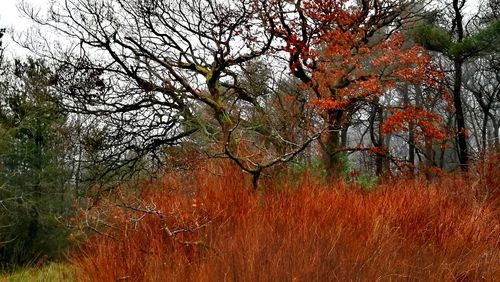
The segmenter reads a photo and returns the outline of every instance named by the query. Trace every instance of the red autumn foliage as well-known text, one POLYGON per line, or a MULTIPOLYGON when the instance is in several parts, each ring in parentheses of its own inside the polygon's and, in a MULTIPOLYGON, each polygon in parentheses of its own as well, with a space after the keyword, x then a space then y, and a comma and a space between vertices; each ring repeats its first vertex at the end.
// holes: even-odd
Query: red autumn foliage
MULTIPOLYGON (((434 92, 443 93, 442 86, 443 74, 434 66, 424 48, 405 41, 404 34, 390 25, 391 18, 401 16, 403 12, 397 11, 397 7, 386 6, 378 1, 365 1, 356 4, 352 1, 338 0, 311 0, 307 1, 290 1, 289 10, 295 12, 294 16, 281 16, 276 33, 284 39, 285 43, 284 51, 289 54, 289 64, 291 71, 306 84, 312 95, 309 104, 322 112, 327 112, 329 116, 326 120, 333 125, 334 130, 349 124, 350 115, 363 105, 373 104, 379 107, 391 107, 395 105, 380 105, 381 98, 401 85, 419 85, 434 92)), ((391 109, 392 115, 383 125, 380 134, 384 134, 413 129, 403 124, 413 121, 417 124, 415 135, 422 140, 442 141, 448 137, 440 127, 438 116, 420 107, 409 107, 404 109, 391 109)))
POLYGON ((97 235, 88 240, 81 251, 73 257, 79 281, 285 281, 415 280, 436 281, 494 281, 500 275, 499 258, 500 220, 498 216, 499 187, 498 162, 480 165, 469 177, 449 176, 429 182, 422 179, 393 179, 381 184, 372 192, 363 192, 358 185, 341 182, 325 184, 312 179, 306 174, 284 177, 289 180, 280 184, 268 180, 266 193, 254 193, 241 171, 228 164, 205 163, 186 178, 174 173, 166 175, 158 181, 145 185, 139 195, 121 193, 118 203, 137 201, 143 203, 142 207, 152 206, 164 216, 163 220, 156 214, 146 214, 114 206, 113 202, 101 203, 99 208, 111 227, 100 230, 111 236, 97 235), (190 230, 170 237, 165 230, 164 223, 172 230, 190 230))
POLYGON ((424 110, 420 107, 406 107, 402 109, 396 108, 391 110, 391 115, 385 121, 382 126, 381 131, 384 134, 393 132, 410 131, 410 124, 413 124, 414 128, 417 132, 417 137, 421 137, 420 139, 415 141, 428 142, 432 141, 439 142, 446 140, 448 137, 444 129, 440 128, 440 123, 441 119, 439 115, 424 110))
MULTIPOLYGON (((390 27, 377 27, 381 22, 366 23, 360 6, 349 6, 348 1, 338 0, 314 0, 302 2, 296 9, 299 17, 303 16, 302 23, 296 19, 283 19, 281 23, 284 27, 275 31, 284 38, 286 45, 283 50, 290 54, 290 65, 292 72, 296 73, 299 68, 310 74, 310 85, 319 96, 316 102, 321 104, 323 99, 339 101, 347 101, 353 102, 371 96, 381 96, 383 92, 392 88, 396 82, 434 84, 436 78, 443 76, 430 65, 430 59, 423 48, 418 46, 407 46, 401 33, 390 29, 390 27)), ((329 109, 328 103, 322 108, 329 109)))

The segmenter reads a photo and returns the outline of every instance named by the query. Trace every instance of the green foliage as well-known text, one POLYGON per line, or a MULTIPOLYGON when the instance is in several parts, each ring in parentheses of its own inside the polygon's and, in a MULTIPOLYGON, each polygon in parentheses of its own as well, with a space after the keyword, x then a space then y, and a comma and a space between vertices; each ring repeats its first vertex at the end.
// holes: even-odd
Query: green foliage
POLYGON ((412 34, 415 41, 427 49, 433 51, 442 52, 446 52, 452 43, 452 40, 449 34, 442 28, 428 24, 420 24, 413 30, 412 34))
POLYGON ((345 153, 336 153, 337 163, 339 167, 339 176, 344 177, 344 178, 348 176, 349 172, 352 170, 352 166, 347 154, 345 153))
POLYGON ((474 56, 479 56, 491 52, 498 52, 500 44, 500 21, 495 21, 484 29, 475 34, 465 38, 460 42, 454 42, 448 32, 446 32, 443 28, 427 24, 421 24, 414 29, 412 34, 415 41, 424 47, 429 50, 443 53, 452 58, 466 58, 474 56))
POLYGON ((500 51, 500 21, 496 21, 478 33, 474 35, 470 36, 466 38, 461 42, 453 44, 449 47, 448 54, 453 57, 467 57, 483 55, 492 52, 496 52, 500 51))
POLYGON ((10 204, 4 208, 10 208, 7 215, 2 215, 1 222, 3 229, 1 235, 2 239, 7 239, 1 246, 0 251, 1 265, 2 269, 12 269, 13 267, 27 265, 34 263, 40 263, 60 257, 66 249, 68 245, 68 231, 62 223, 58 221, 57 214, 52 211, 48 211, 41 208, 41 202, 32 201, 10 204))
POLYGON ((324 165, 322 160, 320 159, 313 159, 313 160, 306 162, 293 162, 289 164, 289 168, 292 173, 296 175, 300 175, 306 173, 312 176, 313 179, 317 179, 321 181, 322 181, 326 180, 327 174, 327 172, 324 165))
POLYGON ((0 249, 0 267, 11 268, 17 265, 24 265, 36 261, 56 258, 66 246, 66 229, 60 219, 70 213, 72 201, 66 185, 70 176, 64 162, 64 137, 61 133, 65 118, 57 106, 49 89, 50 72, 42 62, 30 60, 26 63, 17 62, 11 77, 6 78, 3 84, 0 108, 0 249))
MULTIPOLYGON (((289 169, 293 175, 299 176, 303 174, 308 174, 311 178, 324 182, 328 180, 328 172, 324 160, 320 158, 315 158, 309 161, 299 162, 294 162, 289 164, 289 169)), ((347 178, 349 174, 352 169, 352 165, 349 159, 347 154, 341 153, 337 153, 335 157, 335 162, 338 166, 336 176, 342 178, 347 178)), ((299 178, 292 181, 298 181, 299 178)))
POLYGON ((356 183, 361 186, 362 189, 366 192, 372 191, 376 189, 377 187, 378 176, 366 175, 359 175, 355 180, 356 183))

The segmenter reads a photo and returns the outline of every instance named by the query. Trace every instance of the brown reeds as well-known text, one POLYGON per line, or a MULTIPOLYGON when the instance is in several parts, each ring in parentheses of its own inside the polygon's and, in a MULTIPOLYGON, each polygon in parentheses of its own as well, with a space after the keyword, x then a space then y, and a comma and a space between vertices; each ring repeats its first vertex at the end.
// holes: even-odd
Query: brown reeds
POLYGON ((494 163, 473 169, 469 176, 452 175, 433 180, 417 179, 393 179, 382 182, 373 192, 365 192, 356 185, 343 181, 324 183, 312 179, 305 173, 280 183, 268 182, 263 192, 253 192, 249 180, 241 171, 225 163, 217 168, 213 165, 189 173, 189 179, 181 175, 167 174, 158 181, 144 186, 140 195, 125 195, 98 208, 105 213, 111 227, 103 230, 106 234, 92 236, 72 260, 77 269, 77 278, 81 281, 500 281, 499 255, 500 221, 498 210, 498 165, 494 163))

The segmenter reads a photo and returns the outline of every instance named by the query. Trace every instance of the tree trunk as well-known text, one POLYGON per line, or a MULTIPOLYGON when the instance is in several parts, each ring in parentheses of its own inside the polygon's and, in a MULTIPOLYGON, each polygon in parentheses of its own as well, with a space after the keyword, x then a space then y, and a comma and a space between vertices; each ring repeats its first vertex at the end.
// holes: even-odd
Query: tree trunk
POLYGON ((348 127, 347 125, 343 127, 341 131, 341 144, 342 148, 346 148, 347 147, 348 139, 348 131, 349 125, 348 127))
POLYGON ((327 138, 325 146, 325 158, 324 160, 327 172, 328 178, 332 178, 341 176, 342 172, 343 164, 342 153, 338 151, 341 147, 340 136, 340 130, 333 129, 327 133, 327 138))
MULTIPOLYGON (((408 126, 408 157, 407 162, 409 163, 411 172, 413 173, 414 171, 415 159, 415 143, 414 124, 413 120, 410 120, 408 126)), ((407 107, 411 106, 411 102, 409 96, 409 92, 408 94, 409 89, 408 85, 405 84, 403 88, 402 87, 403 100, 404 106, 407 107)))
POLYGON ((500 138, 499 134, 500 128, 500 123, 496 118, 492 118, 493 130, 493 135, 495 150, 500 151, 500 138))
MULTIPOLYGON (((369 123, 370 131, 370 138, 372 143, 375 148, 383 148, 384 143, 384 139, 380 132, 380 128, 384 117, 383 115, 384 113, 383 109, 379 103, 379 99, 377 97, 373 102, 373 111, 370 118, 370 125, 369 123), (378 131, 376 134, 375 130, 377 121, 378 123, 378 131)), ((384 171, 386 156, 381 153, 383 152, 377 152, 375 155, 375 175, 380 176, 384 171)))
MULTIPOLYGON (((453 96, 456 117, 458 154, 460 166, 463 171, 467 171, 469 159, 467 146, 466 135, 465 116, 463 110, 461 97, 461 93, 463 70, 463 57, 459 55, 453 58, 455 71, 454 75, 453 96)), ((455 20, 458 38, 457 42, 462 42, 464 37, 463 17, 461 11, 463 7, 459 1, 460 0, 453 0, 453 7, 455 14, 455 20)))
POLYGON ((469 160, 466 136, 465 116, 463 110, 461 96, 462 75, 462 71, 463 63, 461 59, 455 59, 454 65, 455 69, 454 81, 453 92, 453 98, 455 110, 456 122, 457 135, 458 155, 460 166, 463 171, 468 171, 468 164, 469 160))
POLYGON ((483 122, 482 120, 481 139, 481 153, 484 154, 487 150, 487 131, 488 117, 488 112, 482 112, 484 113, 483 122))
POLYGON ((342 130, 339 125, 342 117, 343 111, 333 110, 328 110, 328 124, 329 130, 326 137, 324 149, 325 152, 324 157, 324 162, 327 173, 327 178, 333 178, 341 176, 343 169, 344 165, 344 161, 343 157, 344 153, 339 151, 342 147, 341 133, 342 130))

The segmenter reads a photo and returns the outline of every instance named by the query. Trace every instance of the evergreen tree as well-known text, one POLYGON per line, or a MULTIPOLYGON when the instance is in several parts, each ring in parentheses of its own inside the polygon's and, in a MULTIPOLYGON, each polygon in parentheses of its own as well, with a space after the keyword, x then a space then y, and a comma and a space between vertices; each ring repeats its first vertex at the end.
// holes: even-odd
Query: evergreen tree
POLYGON ((0 266, 5 267, 25 264, 43 259, 55 257, 63 247, 65 234, 60 218, 68 214, 71 201, 67 187, 69 176, 64 164, 62 132, 65 117, 59 108, 50 89, 52 74, 42 61, 29 60, 25 63, 16 61, 8 76, 4 77, 1 89, 0 110, 0 266))

